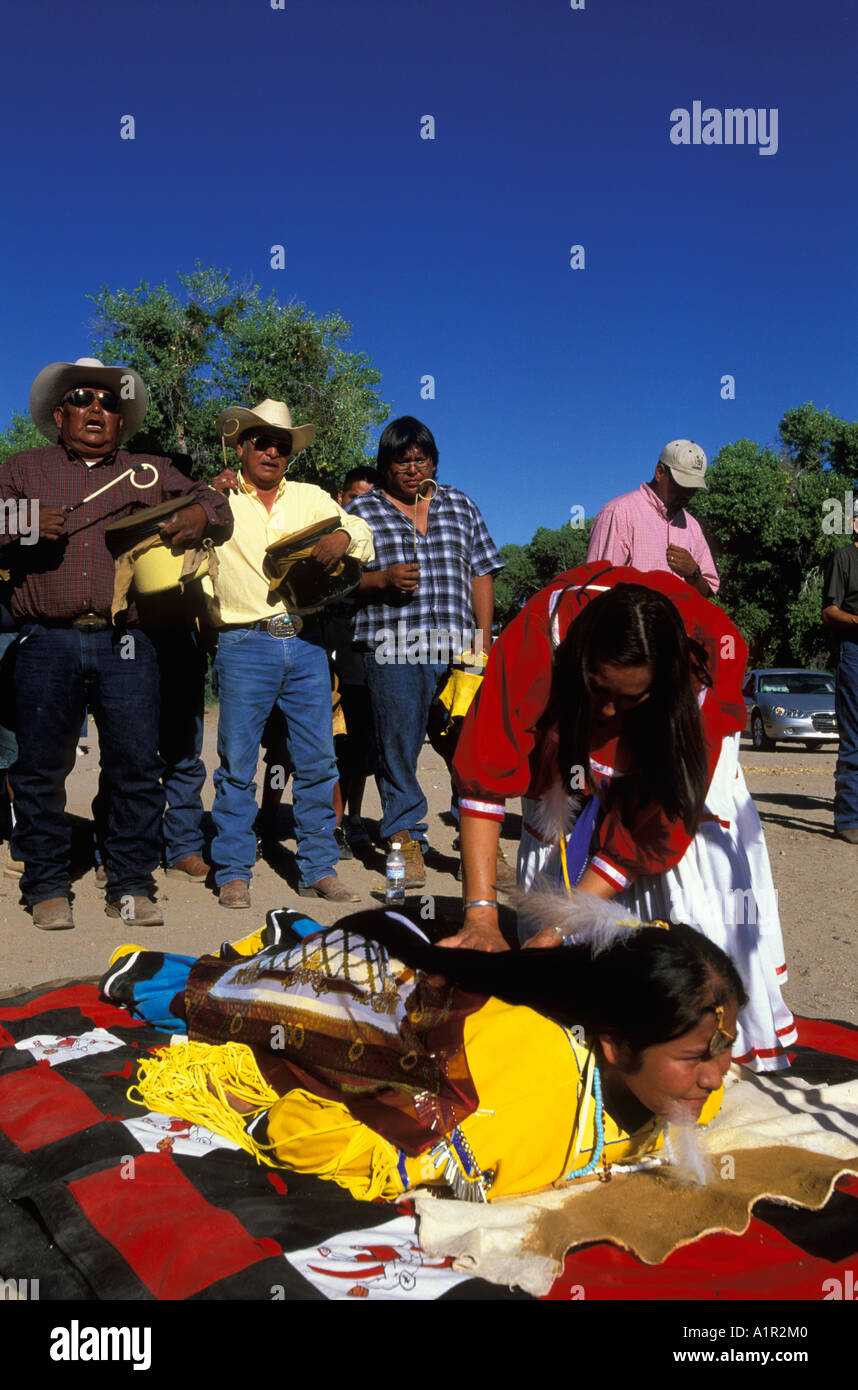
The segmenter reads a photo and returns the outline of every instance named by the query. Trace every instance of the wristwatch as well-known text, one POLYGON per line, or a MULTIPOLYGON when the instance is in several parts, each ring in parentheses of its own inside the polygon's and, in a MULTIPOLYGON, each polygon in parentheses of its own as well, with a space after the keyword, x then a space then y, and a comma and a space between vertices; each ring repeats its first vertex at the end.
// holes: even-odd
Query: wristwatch
POLYGON ((696 584, 701 577, 701 570, 698 565, 695 570, 689 577, 689 582, 692 584, 696 584))

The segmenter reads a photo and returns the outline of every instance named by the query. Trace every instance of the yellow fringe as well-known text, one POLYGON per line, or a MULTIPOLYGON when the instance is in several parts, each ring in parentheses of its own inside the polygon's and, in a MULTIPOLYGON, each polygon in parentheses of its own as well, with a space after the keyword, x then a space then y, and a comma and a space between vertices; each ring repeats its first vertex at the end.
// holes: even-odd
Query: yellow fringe
POLYGON ((232 1042, 220 1046, 184 1040, 140 1061, 137 1083, 129 1089, 127 1098, 150 1109, 196 1123, 231 1141, 267 1166, 312 1172, 349 1190, 358 1201, 398 1197, 403 1190, 397 1167, 398 1150, 353 1118, 343 1104, 323 1100, 301 1089, 290 1092, 276 1112, 284 1136, 262 1146, 248 1135, 244 1124, 281 1099, 262 1077, 250 1047, 232 1042), (226 1093, 253 1107, 243 1115, 232 1108, 226 1093), (278 1147, 283 1150, 284 1158, 275 1157, 278 1147))
POLYGON ((140 1060, 137 1082, 127 1092, 130 1100, 151 1110, 177 1117, 202 1126, 231 1141, 270 1166, 278 1166, 246 1132, 245 1124, 280 1099, 262 1076, 252 1052, 248 1045, 231 1042, 220 1046, 186 1040, 160 1050, 155 1056, 140 1060), (241 1115, 229 1103, 227 1093, 252 1107, 241 1115))

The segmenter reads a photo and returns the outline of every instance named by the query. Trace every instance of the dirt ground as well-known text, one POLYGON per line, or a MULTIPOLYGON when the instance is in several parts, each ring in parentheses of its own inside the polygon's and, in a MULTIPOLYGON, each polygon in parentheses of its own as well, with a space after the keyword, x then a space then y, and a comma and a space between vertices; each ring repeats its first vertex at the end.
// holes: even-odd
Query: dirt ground
MULTIPOLYGON (((765 829, 779 901, 790 977, 785 996, 795 1012, 858 1023, 855 983, 858 960, 857 892, 858 849, 833 838, 831 810, 835 756, 830 744, 822 750, 757 753, 745 742, 741 761, 765 829)), ((43 981, 102 974, 114 946, 129 939, 128 927, 105 916, 103 894, 97 889, 89 851, 89 806, 96 789, 98 762, 97 742, 91 721, 89 751, 78 759, 68 783, 68 807, 74 819, 76 858, 73 931, 49 933, 37 930, 20 903, 17 881, 0 877, 0 918, 5 924, 5 947, 0 975, 0 991, 32 987, 43 981)), ((301 907, 329 926, 344 912, 332 904, 297 897, 288 789, 281 814, 282 848, 257 865, 251 888, 253 906, 249 912, 222 909, 209 886, 177 883, 158 873, 158 893, 167 925, 147 929, 130 939, 194 956, 218 947, 222 941, 241 937, 263 921, 266 909, 277 906, 301 907)), ((451 848, 455 830, 444 815, 449 806, 449 784, 443 764, 427 743, 420 759, 420 780, 429 801, 429 834, 432 848, 427 861, 427 884, 416 896, 432 895, 437 913, 460 914, 461 892, 455 877, 458 858, 451 848)), ((383 889, 383 857, 377 850, 361 860, 340 863, 339 877, 368 906, 374 905, 373 890, 383 889)), ((215 766, 216 711, 207 714, 204 756, 210 775, 215 766)), ((519 825, 518 807, 511 804, 502 841, 512 862, 519 825)), ((374 782, 365 797, 365 817, 377 825, 380 809, 374 782)), ((207 809, 212 803, 211 775, 203 795, 207 809)))

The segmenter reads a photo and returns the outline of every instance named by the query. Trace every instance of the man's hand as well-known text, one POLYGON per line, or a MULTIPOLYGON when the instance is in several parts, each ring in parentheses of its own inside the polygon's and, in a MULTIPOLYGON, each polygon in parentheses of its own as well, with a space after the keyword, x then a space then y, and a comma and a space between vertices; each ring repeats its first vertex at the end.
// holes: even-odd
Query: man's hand
POLYGON ((231 492, 239 493, 240 489, 239 478, 232 468, 225 467, 216 477, 212 479, 209 485, 215 490, 224 495, 231 492))
MULTIPOLYGON (((35 510, 38 514, 39 534, 39 539, 56 540, 65 534, 66 523, 69 509, 64 507, 48 507, 36 504, 35 510)), ((27 505, 29 510, 28 514, 32 517, 34 504, 30 501, 27 505)))
POLYGON ((345 530, 338 530, 322 537, 312 551, 310 558, 322 565, 326 572, 332 572, 348 549, 350 542, 350 535, 345 530))
POLYGON ((420 568, 419 564, 397 563, 383 571, 386 584, 403 592, 411 592, 417 589, 419 585, 419 576, 420 568))
POLYGON ((667 561, 672 571, 681 577, 689 579, 699 567, 697 562, 687 550, 681 547, 669 545, 666 554, 667 561))
POLYGON ((208 518, 202 504, 196 503, 186 507, 159 525, 158 530, 163 541, 175 550, 193 545, 201 539, 208 525, 208 518))

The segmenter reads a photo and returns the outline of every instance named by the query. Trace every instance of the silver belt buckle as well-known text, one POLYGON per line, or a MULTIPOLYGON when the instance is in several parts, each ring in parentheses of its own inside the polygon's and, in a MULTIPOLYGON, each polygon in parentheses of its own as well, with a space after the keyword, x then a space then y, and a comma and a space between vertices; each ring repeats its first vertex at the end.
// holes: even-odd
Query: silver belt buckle
POLYGON ((73 629, 85 632, 106 630, 110 625, 110 621, 94 613, 90 612, 83 614, 72 620, 71 625, 73 629))
POLYGON ((277 638, 290 638, 298 635, 301 630, 303 623, 300 617, 283 614, 272 617, 268 621, 267 630, 270 635, 277 638))

